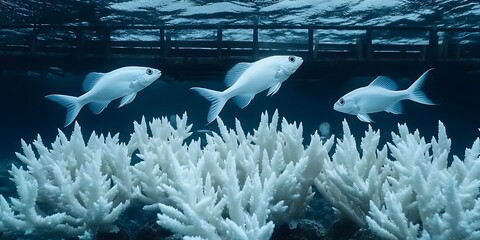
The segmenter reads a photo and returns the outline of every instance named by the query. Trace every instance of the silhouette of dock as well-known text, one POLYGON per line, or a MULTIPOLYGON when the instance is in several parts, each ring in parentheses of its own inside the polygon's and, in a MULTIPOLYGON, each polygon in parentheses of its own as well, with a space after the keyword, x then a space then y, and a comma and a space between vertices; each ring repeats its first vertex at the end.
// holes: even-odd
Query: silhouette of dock
POLYGON ((253 61, 265 56, 281 54, 299 55, 311 63, 334 63, 389 62, 401 63, 410 62, 426 63, 439 62, 469 62, 480 63, 480 28, 407 27, 371 26, 319 26, 315 25, 297 26, 275 25, 254 25, 202 25, 118 26, 75 26, 53 25, 26 25, 20 26, 8 25, 0 26, 0 58, 4 64, 16 64, 31 60, 42 61, 75 61, 79 62, 104 61, 112 61, 126 58, 144 61, 153 61, 169 65, 186 64, 223 65, 241 61, 253 61), (331 42, 329 35, 343 35, 343 40, 331 42), (239 32, 244 39, 237 38, 239 32))

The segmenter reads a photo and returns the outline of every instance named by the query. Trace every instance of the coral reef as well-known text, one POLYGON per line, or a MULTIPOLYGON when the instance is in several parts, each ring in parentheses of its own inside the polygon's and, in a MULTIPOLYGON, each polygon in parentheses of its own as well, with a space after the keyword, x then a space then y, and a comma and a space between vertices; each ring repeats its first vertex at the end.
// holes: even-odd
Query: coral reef
POLYGON ((284 119, 281 123, 281 130, 278 130, 278 113, 274 112, 270 123, 267 114, 262 115, 258 129, 252 134, 245 134, 238 120, 235 131, 229 130, 219 118, 219 132, 207 137, 203 148, 199 140, 192 140, 187 144, 187 139, 191 134, 191 125, 187 126, 187 116, 177 117, 175 128, 166 118, 154 119, 147 125, 144 119, 139 123, 134 123, 134 131, 128 144, 120 143, 117 135, 104 137, 93 134, 85 144, 80 129, 77 123, 69 141, 61 130, 50 150, 43 144, 40 135, 34 143, 37 153, 22 140, 24 154, 17 154, 18 158, 27 165, 27 170, 13 166, 10 172, 20 198, 10 198, 10 203, 0 195, 0 231, 10 234, 59 234, 63 236, 80 236, 87 239, 99 232, 115 230, 115 221, 131 202, 137 199, 145 205, 144 209, 159 211, 157 223, 173 232, 196 238, 215 239, 231 238, 240 239, 270 239, 274 226, 287 223, 293 228, 302 216, 313 195, 312 189, 313 181, 322 168, 320 159, 328 157, 327 151, 333 144, 333 137, 323 144, 318 134, 312 135, 308 147, 303 146, 302 125, 290 124, 284 119), (131 160, 134 153, 142 160, 131 166, 131 160))
POLYGON ((118 135, 112 136, 97 136, 93 132, 87 143, 84 142, 80 127, 76 124, 70 140, 60 131, 50 150, 44 145, 40 136, 33 143, 34 148, 22 141, 23 154, 17 153, 17 157, 26 165, 26 169, 12 165, 10 172, 13 181, 17 187, 19 198, 10 198, 10 205, 4 196, 0 195, 0 231, 10 234, 46 234, 50 236, 80 236, 87 239, 97 232, 102 231, 116 231, 115 222, 120 214, 128 207, 132 194, 133 179, 129 169, 130 161, 126 147, 118 142, 118 135))
POLYGON ((343 124, 344 133, 343 140, 338 139, 333 157, 323 164, 324 168, 315 183, 318 189, 329 202, 346 217, 364 227, 368 227, 379 236, 386 239, 478 239, 480 235, 480 141, 477 137, 471 149, 466 149, 463 161, 454 155, 452 164, 448 167, 448 159, 451 143, 447 137, 444 125, 439 121, 438 138, 433 138, 429 144, 421 137, 418 130, 411 134, 406 125, 398 125, 399 134, 392 133, 392 143, 387 143, 392 158, 387 157, 387 149, 385 145, 378 151, 379 132, 369 128, 360 144, 361 154, 356 147, 356 142, 345 120, 343 124))
MULTIPOLYGON (((222 121, 218 119, 219 132, 207 137, 207 144, 202 150, 199 141, 192 140, 189 144, 184 144, 192 126, 186 126, 186 116, 177 119, 176 129, 172 128, 166 119, 152 121, 149 125, 150 135, 145 121, 135 124, 135 131, 128 145, 130 151, 139 151, 138 156, 143 160, 134 166, 137 179, 138 191, 148 210, 157 207, 160 211, 157 223, 166 228, 184 235, 212 239, 269 239, 272 234, 274 226, 289 223, 293 228, 301 217, 313 195, 311 188, 314 178, 320 173, 322 160, 329 155, 317 134, 313 135, 310 143, 306 149, 303 145, 302 127, 290 124, 284 119, 281 124, 281 130, 277 130, 278 120, 278 113, 274 112, 270 123, 266 114, 262 115, 258 129, 252 134, 245 134, 238 120, 236 124, 236 131, 227 128, 222 121)), ((333 137, 326 144, 332 146, 333 137)))
POLYGON ((0 231, 6 236, 44 236, 95 238, 101 233, 118 231, 117 220, 133 201, 142 205, 145 211, 155 211, 158 225, 188 239, 270 239, 276 226, 296 228, 313 196, 312 186, 316 187, 325 200, 345 218, 385 239, 480 239, 480 139, 475 141, 462 160, 456 156, 449 162, 451 142, 447 137, 444 125, 439 121, 438 137, 428 142, 416 131, 411 133, 406 125, 398 125, 399 133, 392 133, 392 141, 380 147, 380 130, 374 131, 370 126, 358 144, 347 123, 343 121, 343 136, 335 141, 335 135, 323 140, 316 132, 310 136, 308 144, 304 142, 302 124, 289 123, 275 112, 270 119, 267 113, 262 115, 258 128, 246 133, 237 119, 234 129, 228 129, 221 119, 217 119, 219 130, 207 136, 202 144, 200 139, 191 139, 192 125, 187 125, 187 115, 177 116, 174 123, 165 118, 136 122, 128 143, 120 143, 118 134, 105 136, 92 133, 87 142, 83 138, 80 127, 77 123, 69 140, 61 130, 50 148, 45 146, 40 136, 30 145, 22 140, 23 153, 16 153, 24 166, 12 166, 10 173, 18 194, 18 198, 0 195, 0 231))

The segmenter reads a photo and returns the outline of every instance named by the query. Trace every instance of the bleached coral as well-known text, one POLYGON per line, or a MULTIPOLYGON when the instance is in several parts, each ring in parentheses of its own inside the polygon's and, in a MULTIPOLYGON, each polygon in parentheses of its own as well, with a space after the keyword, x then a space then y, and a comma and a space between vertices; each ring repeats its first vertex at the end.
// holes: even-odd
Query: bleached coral
POLYGON ((314 179, 320 171, 323 158, 327 157, 327 151, 333 143, 333 137, 323 145, 318 134, 313 134, 308 148, 303 147, 302 126, 282 121, 281 131, 277 131, 279 114, 275 112, 269 124, 267 114, 263 114, 258 129, 252 134, 245 134, 238 120, 236 123, 236 130, 230 130, 218 119, 220 133, 207 136, 207 145, 202 150, 198 141, 182 144, 192 126, 186 126, 186 116, 177 119, 177 130, 170 126, 166 119, 152 121, 149 125, 152 136, 148 136, 147 126, 145 121, 135 125, 135 131, 129 144, 130 151, 139 151, 138 156, 143 160, 135 166, 141 199, 150 204, 147 208, 154 208, 157 201, 160 211, 157 223, 173 231, 188 236, 209 239, 270 239, 275 224, 289 223, 295 225, 296 220, 301 217, 309 201, 313 195, 311 188, 314 179))
POLYGON ((278 128, 278 115, 276 111, 269 123, 267 114, 262 115, 259 127, 253 134, 245 134, 238 120, 234 131, 228 128, 218 119, 220 133, 207 136, 205 146, 198 140, 187 141, 191 134, 191 125, 187 125, 187 116, 177 117, 175 127, 166 118, 155 119, 147 125, 144 119, 139 123, 134 123, 134 131, 128 144, 119 143, 118 135, 104 137, 93 134, 85 144, 80 129, 76 123, 70 141, 61 130, 50 150, 43 144, 40 136, 32 143, 36 151, 22 140, 23 154, 17 154, 18 158, 27 165, 27 169, 12 166, 11 174, 20 198, 10 198, 10 203, 0 195, 0 230, 10 234, 53 234, 67 237, 76 236, 91 238, 99 231, 111 231, 115 229, 115 220, 127 207, 132 199, 138 199, 146 205, 145 209, 159 211, 157 223, 186 237, 213 239, 233 238, 238 239, 269 239, 276 224, 288 223, 293 227, 304 212, 313 194, 311 187, 322 166, 322 158, 328 157, 328 150, 333 144, 333 137, 323 144, 318 134, 312 135, 310 145, 304 148, 301 124, 290 124, 284 119, 281 124, 281 132, 278 128), (133 166, 129 165, 134 154, 141 160, 133 166))
POLYGON ((480 233, 480 139, 476 140, 471 149, 466 149, 464 161, 455 156, 452 164, 448 168, 448 156, 450 151, 451 141, 447 137, 444 125, 440 121, 438 131, 438 139, 432 138, 431 143, 426 143, 424 138, 419 137, 419 132, 409 133, 406 125, 399 125, 399 135, 392 134, 393 144, 388 144, 396 161, 390 162, 396 174, 388 178, 383 187, 383 191, 388 194, 389 201, 382 205, 371 203, 371 217, 366 218, 370 227, 384 237, 391 239, 419 238, 424 239, 479 239, 480 233), (382 224, 388 222, 391 224, 382 224))
POLYGON ((380 131, 373 131, 370 126, 360 144, 361 154, 357 149, 357 144, 354 137, 351 132, 346 121, 343 121, 343 139, 337 139, 335 151, 331 159, 326 159, 321 172, 315 182, 316 187, 325 199, 334 207, 347 217, 362 227, 366 224, 365 217, 369 209, 369 202, 373 201, 377 203, 381 203, 383 196, 381 186, 384 181, 391 173, 391 168, 388 163, 386 146, 377 151, 380 138, 380 131))
POLYGON ((392 134, 392 142, 379 147, 380 133, 370 127, 358 145, 347 124, 343 122, 344 136, 337 141, 332 157, 328 153, 334 146, 334 136, 323 142, 317 133, 310 136, 310 143, 304 144, 302 124, 289 123, 284 119, 280 122, 276 111, 270 120, 267 114, 262 115, 258 128, 247 134, 237 120, 234 129, 230 129, 218 118, 219 132, 206 136, 206 143, 190 139, 192 126, 187 124, 187 116, 177 117, 175 127, 165 118, 134 123, 134 130, 128 143, 121 143, 118 136, 92 134, 86 143, 77 124, 69 140, 61 130, 50 149, 44 145, 40 136, 30 146, 22 140, 23 153, 17 155, 27 168, 12 166, 10 173, 17 188, 18 198, 0 196, 0 230, 8 235, 23 234, 48 234, 65 237, 93 238, 98 231, 114 231, 117 218, 134 199, 141 200, 147 210, 158 211, 157 224, 192 239, 269 239, 275 226, 287 223, 294 227, 303 214, 313 195, 311 187, 313 183, 331 205, 361 226, 368 227, 380 236, 389 239, 480 239, 480 139, 476 140, 470 149, 466 149, 464 161, 455 156, 450 166, 448 159, 451 144, 443 124, 439 123, 438 137, 427 143, 417 130, 411 134, 406 125, 399 125, 399 134, 392 134), (130 160, 136 156, 139 160, 133 167, 130 160))
POLYGON ((315 182, 318 189, 331 204, 346 216, 361 226, 367 226, 378 235, 387 239, 479 239, 480 232, 480 140, 476 140, 471 149, 466 149, 464 162, 455 156, 452 165, 448 167, 448 158, 451 142, 447 137, 444 125, 439 121, 438 140, 434 138, 428 144, 418 131, 410 133, 406 125, 399 125, 399 135, 392 133, 392 143, 387 144, 392 156, 395 160, 388 159, 385 145, 381 150, 377 150, 378 146, 379 132, 373 132, 370 126, 361 143, 362 157, 357 150, 355 140, 345 120, 343 124, 344 132, 343 140, 338 140, 335 152, 332 158, 324 163, 324 169, 315 182))
POLYGON ((10 198, 11 204, 0 194, 0 231, 10 235, 21 234, 45 234, 65 236, 80 236, 84 238, 91 238, 97 231, 113 231, 117 229, 114 223, 118 217, 127 207, 132 194, 132 178, 129 168, 130 160, 125 145, 118 142, 118 135, 105 137, 97 136, 93 132, 87 143, 84 142, 80 127, 76 124, 70 140, 60 131, 50 150, 44 145, 40 136, 33 143, 36 153, 31 145, 27 144, 22 140, 23 154, 17 153, 17 157, 25 164, 27 168, 13 166, 10 172, 13 181, 16 185, 19 198, 10 198))

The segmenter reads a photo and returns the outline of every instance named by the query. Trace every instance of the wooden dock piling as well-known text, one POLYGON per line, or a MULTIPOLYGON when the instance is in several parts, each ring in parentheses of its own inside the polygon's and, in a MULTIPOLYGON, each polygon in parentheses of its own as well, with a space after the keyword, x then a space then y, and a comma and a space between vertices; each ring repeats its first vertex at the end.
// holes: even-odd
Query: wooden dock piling
POLYGON ((439 62, 469 62, 480 63, 480 28, 407 27, 367 26, 326 26, 310 25, 306 26, 272 25, 162 25, 156 26, 76 26, 54 25, 26 25, 20 26, 0 25, 0 58, 4 60, 12 60, 17 63, 29 59, 37 59, 89 61, 100 59, 112 61, 125 58, 151 60, 175 65, 188 63, 221 65, 242 61, 253 61, 269 55, 284 54, 298 55, 313 63, 338 62, 420 62, 430 63, 439 62), (355 32, 354 36, 348 36, 347 40, 337 41, 326 40, 323 36, 336 31, 355 32), (285 35, 278 39, 274 36, 266 39, 260 36, 268 35, 269 31, 284 31, 299 32, 307 37, 285 35), (174 34, 178 32, 186 33, 203 32, 212 31, 212 35, 189 38, 174 34), (229 36, 227 32, 238 31, 250 31, 251 35, 241 39, 229 36), (396 44, 395 40, 401 39, 404 32, 406 37, 418 38, 418 42, 405 41, 396 44))

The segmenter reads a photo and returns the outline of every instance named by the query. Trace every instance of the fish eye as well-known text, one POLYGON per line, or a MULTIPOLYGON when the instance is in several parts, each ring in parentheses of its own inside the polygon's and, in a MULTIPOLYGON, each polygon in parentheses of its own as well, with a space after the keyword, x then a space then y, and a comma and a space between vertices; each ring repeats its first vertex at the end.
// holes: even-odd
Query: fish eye
POLYGON ((288 60, 293 63, 294 61, 295 63, 295 57, 293 56, 289 56, 288 60))
POLYGON ((344 99, 342 98, 339 99, 339 104, 342 105, 346 104, 345 103, 344 99))
POLYGON ((146 72, 148 75, 152 75, 153 73, 154 72, 150 69, 147 69, 146 72))

